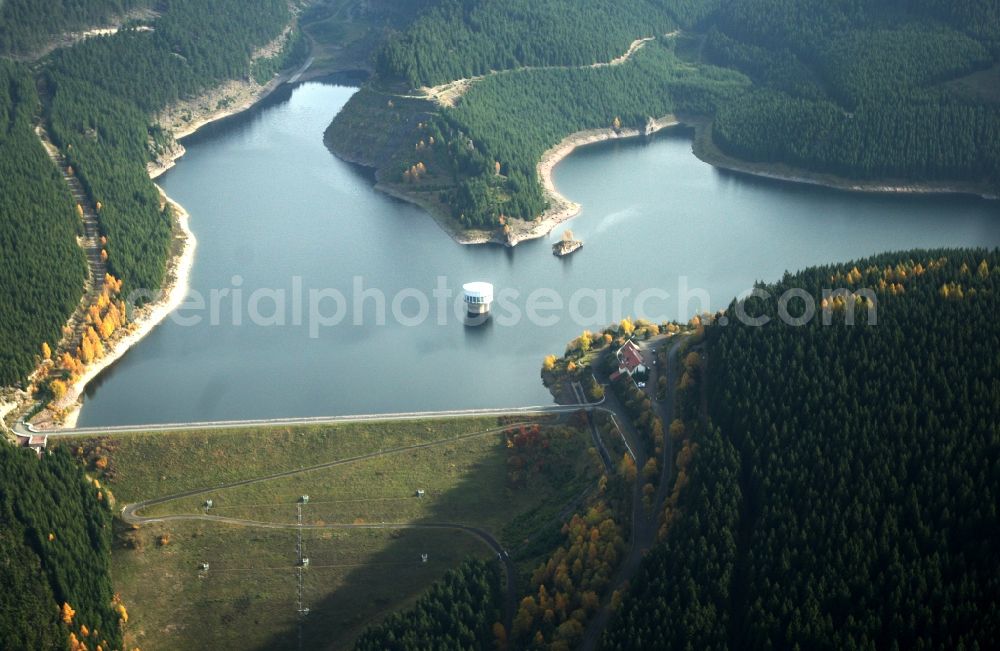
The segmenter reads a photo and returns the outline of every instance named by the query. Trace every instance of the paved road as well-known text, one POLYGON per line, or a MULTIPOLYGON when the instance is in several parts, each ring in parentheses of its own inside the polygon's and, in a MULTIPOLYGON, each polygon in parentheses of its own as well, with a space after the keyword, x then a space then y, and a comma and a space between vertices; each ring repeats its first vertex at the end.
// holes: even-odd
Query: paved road
MULTIPOLYGON (((128 433, 166 432, 264 427, 280 427, 302 425, 319 425, 355 422, 377 422, 491 416, 527 416, 570 413, 579 409, 577 405, 550 405, 513 408, 501 408, 355 415, 242 420, 214 421, 181 423, 69 428, 44 430, 51 437, 71 437, 83 435, 104 435, 128 433)), ((13 428, 17 434, 43 433, 19 420, 13 428)))
POLYGON ((585 393, 580 382, 574 381, 572 387, 580 409, 587 409, 586 416, 595 446, 602 460, 608 474, 612 473, 614 468, 612 460, 603 440, 598 430, 592 413, 593 405, 586 400, 585 393))
POLYGON ((310 56, 304 64, 288 79, 287 83, 292 84, 298 82, 301 77, 308 69, 313 63, 316 57, 310 56))
MULTIPOLYGON (((673 417, 674 395, 676 390, 679 346, 685 341, 683 335, 670 338, 658 337, 640 345, 647 368, 651 369, 647 388, 655 394, 660 367, 652 364, 653 357, 652 348, 659 345, 670 345, 666 372, 667 384, 666 400, 660 402, 654 401, 660 417, 664 420, 664 441, 659 484, 652 509, 647 513, 642 504, 642 485, 641 472, 646 460, 646 454, 628 415, 615 396, 609 391, 608 404, 618 415, 620 424, 629 430, 637 443, 636 448, 638 473, 633 493, 632 540, 629 551, 612 580, 608 595, 631 581, 638 569, 644 556, 655 542, 659 516, 662 512, 673 470, 672 443, 667 429, 673 417)), ((581 651, 593 651, 598 648, 602 633, 613 615, 608 602, 603 607, 587 626, 581 651)))

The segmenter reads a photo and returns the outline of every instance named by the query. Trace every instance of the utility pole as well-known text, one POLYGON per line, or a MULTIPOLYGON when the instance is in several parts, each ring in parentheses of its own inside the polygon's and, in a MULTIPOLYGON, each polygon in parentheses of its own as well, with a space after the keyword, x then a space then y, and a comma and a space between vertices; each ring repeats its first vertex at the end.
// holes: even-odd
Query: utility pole
POLYGON ((297 592, 296 609, 299 616, 297 627, 298 647, 299 651, 302 651, 303 633, 303 621, 310 609, 303 607, 303 599, 304 571, 308 564, 308 558, 304 557, 304 551, 302 537, 303 511, 303 505, 308 502, 308 497, 304 496, 297 504, 297 529, 296 552, 297 592))

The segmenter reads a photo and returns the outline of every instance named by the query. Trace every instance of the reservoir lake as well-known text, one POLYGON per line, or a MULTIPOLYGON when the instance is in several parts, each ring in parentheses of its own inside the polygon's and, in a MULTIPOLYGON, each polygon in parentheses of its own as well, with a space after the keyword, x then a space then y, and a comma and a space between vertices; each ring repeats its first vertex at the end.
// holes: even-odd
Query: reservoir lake
POLYGON ((964 196, 869 195, 759 179, 718 170, 692 155, 690 134, 675 130, 648 140, 621 141, 580 148, 555 168, 554 180, 561 193, 584 206, 580 215, 545 238, 508 248, 458 245, 421 209, 375 191, 370 173, 333 157, 322 142, 324 129, 356 89, 325 83, 311 82, 280 90, 245 114, 208 126, 184 141, 188 153, 158 181, 169 195, 187 209, 198 242, 188 306, 175 313, 87 387, 80 427, 525 406, 552 402, 538 375, 544 355, 563 352, 566 343, 585 329, 597 330, 622 315, 685 320, 702 309, 719 310, 758 281, 776 281, 787 271, 899 249, 1000 245, 1000 203, 964 196), (490 281, 505 299, 485 326, 470 328, 454 310, 463 282, 490 281), (554 257, 550 247, 568 226, 586 245, 565 260, 554 257))

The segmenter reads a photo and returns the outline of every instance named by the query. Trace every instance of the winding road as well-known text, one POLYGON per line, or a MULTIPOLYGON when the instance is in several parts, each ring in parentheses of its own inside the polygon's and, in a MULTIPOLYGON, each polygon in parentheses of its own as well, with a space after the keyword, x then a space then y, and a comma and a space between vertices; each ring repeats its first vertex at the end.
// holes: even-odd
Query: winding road
MULTIPOLYGON (((518 591, 516 566, 499 541, 489 532, 478 527, 452 522, 299 524, 261 521, 206 514, 181 514, 157 516, 141 516, 140 512, 149 507, 203 494, 265 482, 384 456, 433 447, 498 433, 528 421, 515 421, 505 425, 450 438, 373 452, 273 474, 179 492, 126 505, 121 510, 121 518, 129 524, 138 525, 160 522, 187 521, 206 521, 245 527, 269 529, 418 529, 451 530, 474 536, 495 552, 505 570, 504 625, 510 631, 517 605, 518 591)), ((262 421, 249 421, 151 426, 138 429, 130 427, 112 428, 84 428, 54 432, 50 435, 64 437, 91 434, 105 434, 131 432, 225 429, 240 426, 278 426, 302 424, 330 424, 350 422, 371 422, 483 416, 530 416, 568 413, 579 410, 583 405, 533 407, 521 409, 473 410, 317 418, 278 419, 262 421)))
POLYGON ((497 539, 489 532, 480 528, 459 523, 444 522, 388 523, 355 523, 307 524, 269 522, 205 514, 182 514, 144 517, 138 513, 145 508, 207 493, 255 484, 352 463, 387 455, 428 448, 498 433, 524 423, 513 422, 505 425, 459 436, 354 456, 311 466, 223 484, 189 490, 145 500, 124 506, 121 511, 121 518, 129 524, 138 525, 160 522, 187 521, 206 521, 253 528, 294 530, 301 529, 321 530, 326 529, 412 529, 453 530, 476 537, 494 551, 504 567, 506 582, 504 605, 505 626, 510 630, 517 603, 517 570, 510 556, 497 539))
MULTIPOLYGON (((654 502, 649 512, 643 507, 641 490, 642 484, 641 473, 646 457, 630 419, 612 392, 608 392, 608 402, 617 413, 623 427, 627 428, 637 443, 636 448, 639 455, 636 459, 638 472, 633 497, 632 532, 632 543, 626 556, 613 578, 608 594, 621 589, 631 581, 640 566, 642 559, 655 542, 658 519, 668 492, 673 470, 673 445, 669 433, 665 432, 659 482, 654 502)), ((669 346, 665 375, 667 382, 667 394, 663 401, 653 401, 666 430, 674 416, 674 398, 678 377, 679 349, 686 339, 683 335, 676 335, 670 338, 658 337, 640 344, 646 366, 651 370, 647 386, 655 395, 660 367, 651 363, 654 358, 653 345, 661 343, 669 346)), ((610 607, 610 601, 606 601, 599 612, 590 622, 585 631, 581 651, 593 651, 598 648, 602 633, 609 622, 613 613, 610 607)))
MULTIPOLYGON (((625 63, 649 42, 656 40, 655 36, 636 38, 623 54, 609 61, 599 62, 575 66, 565 65, 522 66, 508 69, 494 70, 484 74, 471 77, 458 79, 431 87, 420 87, 419 94, 411 95, 397 95, 402 98, 421 99, 427 99, 442 107, 454 107, 458 101, 471 87, 475 83, 489 77, 504 74, 528 71, 599 68, 620 66, 625 63)), ((668 40, 681 34, 680 29, 663 35, 668 40)))

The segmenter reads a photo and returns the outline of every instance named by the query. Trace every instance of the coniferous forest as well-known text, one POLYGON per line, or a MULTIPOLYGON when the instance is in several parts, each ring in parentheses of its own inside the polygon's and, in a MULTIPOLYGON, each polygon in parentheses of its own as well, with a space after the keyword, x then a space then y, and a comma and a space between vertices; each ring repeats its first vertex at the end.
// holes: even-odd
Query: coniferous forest
MULTIPOLYGON (((54 350, 65 322, 81 297, 86 271, 83 254, 74 240, 81 228, 71 197, 33 130, 36 124, 46 127, 98 211, 98 223, 110 273, 122 282, 122 297, 137 289, 155 292, 163 282, 171 235, 171 220, 145 166, 169 144, 170 137, 154 125, 154 115, 179 99, 191 98, 223 81, 273 74, 275 68, 265 59, 250 61, 255 49, 276 38, 290 22, 289 6, 282 0, 232 0, 174 0, 158 5, 159 15, 150 21, 133 21, 113 35, 89 38, 69 48, 58 49, 31 66, 0 60, 0 114, 6 117, 0 143, 3 149, 0 203, 3 219, 0 229, 0 291, 5 309, 0 319, 0 386, 21 382, 34 366, 44 343, 54 350)), ((0 34, 17 48, 33 47, 51 36, 50 31, 85 26, 143 4, 135 2, 67 3, 63 13, 52 3, 7 2, 0 7, 0 34)), ((290 38, 278 59, 290 64, 289 55, 303 56, 300 38, 290 38)))
MULTIPOLYGON (((994 648, 1000 638, 1000 474, 1000 371, 998 367, 1000 254, 982 251, 917 251, 810 269, 765 287, 772 299, 750 298, 744 305, 747 315, 773 318, 764 328, 741 325, 734 304, 726 313, 730 325, 709 325, 701 351, 708 369, 697 381, 707 396, 708 418, 692 437, 695 453, 688 467, 689 479, 665 542, 651 552, 604 639, 604 648, 994 648), (877 325, 868 325, 868 303, 829 299, 830 326, 819 316, 800 328, 777 320, 777 300, 787 289, 800 287, 818 298, 823 288, 876 288, 877 325), (855 312, 856 326, 844 325, 847 310, 855 312)), ((794 298, 787 309, 797 317, 805 305, 794 298)))
POLYGON ((61 336, 61 327, 75 307, 83 289, 86 271, 83 253, 75 240, 80 228, 69 192, 33 130, 33 120, 40 106, 31 74, 22 66, 0 58, 0 218, 0 306, 0 386, 12 384, 23 378, 34 366, 43 342, 57 343, 61 336))
POLYGON ((150 0, 47 0, 43 3, 36 0, 5 0, 0 6, 0 54, 22 54, 45 45, 65 31, 106 25, 110 19, 124 17, 130 10, 147 7, 151 4, 150 0))
POLYGON ((449 572, 435 584, 408 610, 392 614, 380 624, 370 628, 356 641, 355 648, 359 651, 379 651, 421 649, 436 649, 453 651, 490 648, 494 643, 493 624, 499 619, 502 602, 500 567, 497 563, 470 559, 456 569, 449 572))
POLYGON ((74 640, 85 640, 91 649, 100 644, 104 649, 121 648, 123 623, 127 620, 127 610, 113 592, 109 571, 111 540, 111 494, 96 481, 88 480, 78 463, 64 449, 38 458, 29 450, 15 448, 5 443, 0 446, 0 583, 4 588, 0 593, 0 646, 6 649, 75 649, 74 640))
MULTIPOLYGON (((609 394, 639 437, 640 468, 603 423, 579 410, 573 417, 592 431, 595 485, 524 542, 532 555, 514 556, 520 585, 505 585, 500 561, 470 559, 429 588, 424 596, 361 633, 358 649, 569 649, 591 640, 605 650, 771 648, 826 649, 1000 649, 1000 250, 899 251, 790 273, 718 314, 663 325, 663 348, 684 341, 674 423, 659 418, 668 370, 650 395, 623 375, 609 394), (601 459, 604 438, 621 454, 618 464, 601 459), (792 325, 780 313, 796 317, 813 308, 814 317, 792 325), (506 613, 507 589, 520 599, 506 613)), ((536 170, 541 156, 571 133, 594 129, 641 132, 657 117, 695 124, 713 152, 759 166, 782 166, 839 180, 963 186, 984 194, 1000 187, 1000 21, 1000 1, 987 0, 414 0, 403 10, 410 24, 381 23, 372 76, 326 131, 329 144, 343 157, 378 168, 378 181, 448 213, 456 226, 502 232, 511 218, 534 220, 550 207, 536 170)), ((161 111, 233 79, 263 83, 309 53, 296 18, 311 9, 339 19, 342 5, 262 0, 0 0, 0 386, 22 385, 42 357, 53 359, 33 380, 41 395, 79 375, 84 355, 52 354, 87 284, 87 261, 78 243, 83 212, 41 142, 42 128, 59 148, 95 210, 109 277, 88 324, 107 322, 110 333, 127 321, 123 298, 135 290, 157 290, 164 282, 175 225, 146 167, 176 144, 156 122, 161 111), (132 16, 117 33, 66 43, 64 34, 132 16), (267 57, 260 49, 282 37, 267 57)), ((37 455, 0 443, 0 649, 121 649, 128 613, 110 578, 114 496, 62 447, 37 455)), ((510 431, 505 443, 508 487, 523 487, 558 452, 536 427, 510 431)), ((587 331, 572 343, 558 370, 578 372, 591 396, 606 396, 590 365, 601 357, 587 331)), ((607 353, 633 338, 660 336, 660 325, 626 320, 598 335, 607 353)), ((542 377, 557 375, 553 355, 542 377)))

